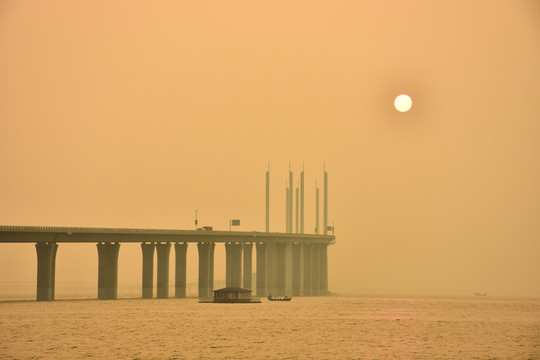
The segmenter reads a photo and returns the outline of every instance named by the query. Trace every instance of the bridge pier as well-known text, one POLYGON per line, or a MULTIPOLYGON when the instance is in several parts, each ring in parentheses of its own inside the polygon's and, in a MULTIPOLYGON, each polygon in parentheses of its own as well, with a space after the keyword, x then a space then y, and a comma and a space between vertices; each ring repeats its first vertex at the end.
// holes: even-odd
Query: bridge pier
POLYGON ((171 243, 160 243, 156 245, 158 263, 157 264, 157 298, 164 299, 169 297, 169 267, 170 251, 171 243))
POLYGON ((321 276, 320 295, 324 296, 328 295, 328 264, 327 255, 328 245, 326 244, 320 244, 321 260, 321 276))
POLYGON ((282 243, 277 243, 279 244, 275 244, 275 248, 276 252, 275 251, 276 258, 275 265, 276 263, 275 276, 276 277, 275 284, 275 291, 274 295, 281 296, 285 296, 286 294, 286 244, 282 243))
POLYGON ((175 256, 176 260, 175 265, 175 298, 181 298, 186 297, 186 258, 188 243, 175 243, 175 256))
POLYGON ((304 281, 303 296, 312 296, 312 244, 303 244, 304 266, 303 265, 304 273, 304 281))
POLYGON ((199 259, 199 270, 198 293, 198 297, 210 297, 213 286, 213 265, 214 243, 197 243, 199 259))
POLYGON ((313 296, 320 296, 321 294, 321 253, 319 244, 312 244, 312 274, 311 272, 312 280, 311 287, 312 287, 311 291, 313 296))
POLYGON ((117 299, 118 271, 118 257, 120 245, 119 243, 97 243, 98 257, 98 299, 117 299))
POLYGON ((276 243, 268 243, 267 252, 267 288, 266 295, 276 294, 276 243))
POLYGON ((292 285, 293 265, 292 248, 290 243, 276 243, 276 259, 275 263, 276 265, 275 274, 276 278, 275 282, 276 286, 275 292, 277 296, 286 296, 292 295, 292 285))
POLYGON ((257 285, 256 288, 256 292, 257 296, 262 297, 267 296, 267 255, 268 243, 256 243, 256 250, 257 268, 256 281, 257 285))
POLYGON ((285 246, 285 295, 292 295, 293 273, 293 261, 292 244, 290 243, 286 243, 285 246))
POLYGON ((302 296, 303 292, 303 274, 304 270, 303 251, 302 244, 298 243, 292 245, 293 268, 292 269, 292 296, 302 296))
POLYGON ((142 298, 153 298, 153 273, 154 255, 155 243, 141 243, 142 255, 143 255, 142 274, 142 298))
POLYGON ((55 294, 55 261, 58 245, 55 243, 36 243, 37 263, 37 282, 36 301, 47 301, 54 300, 55 294))
POLYGON ((214 280, 214 259, 215 243, 211 243, 210 245, 209 258, 209 279, 208 283, 209 291, 209 296, 213 296, 214 280))
POLYGON ((226 287, 242 287, 242 243, 225 243, 226 255, 226 287))
POLYGON ((225 243, 225 261, 226 265, 225 278, 225 285, 226 287, 230 287, 231 279, 230 279, 232 272, 232 268, 231 270, 232 264, 232 259, 231 261, 232 256, 232 252, 229 248, 229 243, 225 243))
POLYGON ((243 246, 243 288, 246 289, 252 290, 253 287, 252 282, 252 255, 253 243, 244 243, 243 246))

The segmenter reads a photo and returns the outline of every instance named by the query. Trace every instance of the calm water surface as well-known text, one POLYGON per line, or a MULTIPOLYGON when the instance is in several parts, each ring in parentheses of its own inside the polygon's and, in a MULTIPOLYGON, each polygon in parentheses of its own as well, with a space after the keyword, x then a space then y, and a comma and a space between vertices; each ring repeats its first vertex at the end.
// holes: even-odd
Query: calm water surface
POLYGON ((0 302, 0 359, 249 359, 515 359, 540 359, 540 301, 475 299, 451 299, 328 297, 324 298, 295 298, 289 303, 264 302, 260 304, 199 304, 196 299, 138 300, 134 299, 106 301, 88 300, 68 300, 49 302, 0 302))

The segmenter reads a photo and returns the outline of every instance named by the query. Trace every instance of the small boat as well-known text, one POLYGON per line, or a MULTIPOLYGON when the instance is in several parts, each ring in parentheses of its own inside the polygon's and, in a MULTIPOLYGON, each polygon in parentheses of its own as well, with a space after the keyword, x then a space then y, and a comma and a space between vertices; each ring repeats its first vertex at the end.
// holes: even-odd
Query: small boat
POLYGON ((270 295, 268 295, 267 299, 270 301, 289 301, 293 298, 289 296, 279 297, 273 297, 270 295))
POLYGON ((474 296, 483 296, 481 297, 486 296, 487 296, 487 293, 480 293, 476 292, 475 291, 474 296))

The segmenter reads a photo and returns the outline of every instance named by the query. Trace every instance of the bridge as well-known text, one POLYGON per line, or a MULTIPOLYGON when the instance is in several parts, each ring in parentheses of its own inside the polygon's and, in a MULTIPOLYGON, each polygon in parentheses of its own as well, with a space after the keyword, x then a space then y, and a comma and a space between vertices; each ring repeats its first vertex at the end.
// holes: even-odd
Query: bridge
POLYGON ((64 227, 0 226, 0 243, 35 243, 37 256, 37 286, 36 299, 40 301, 55 300, 55 275, 56 253, 60 243, 96 243, 98 254, 98 299, 116 299, 118 286, 118 256, 121 243, 140 243, 142 254, 142 298, 152 298, 154 291, 154 252, 157 251, 157 298, 169 298, 169 262, 171 245, 174 244, 175 262, 175 297, 181 298, 186 296, 186 256, 188 244, 196 244, 198 251, 198 297, 210 297, 214 283, 214 251, 216 244, 224 243, 226 258, 226 286, 252 289, 253 251, 254 246, 256 255, 256 295, 263 297, 271 293, 278 296, 290 295, 297 296, 323 296, 328 294, 328 271, 327 252, 328 246, 335 243, 335 236, 314 234, 258 232, 190 230, 142 229, 64 227))
POLYGON ((324 168, 323 216, 322 235, 319 234, 319 189, 316 185, 315 234, 304 234, 304 169, 300 173, 298 185, 296 189, 296 212, 293 208, 294 196, 293 173, 290 168, 286 193, 286 233, 269 232, 270 188, 270 168, 266 173, 266 209, 265 232, 211 231, 204 229, 194 230, 140 229, 63 227, 0 226, 0 243, 35 243, 37 255, 37 300, 55 300, 55 274, 56 252, 60 243, 96 243, 98 254, 98 299, 116 299, 118 286, 118 256, 121 242, 140 243, 142 252, 142 298, 153 298, 154 254, 157 250, 157 298, 169 298, 169 264, 171 244, 175 246, 175 297, 186 297, 186 256, 188 243, 197 244, 198 254, 198 297, 210 297, 214 284, 214 251, 216 243, 224 243, 226 258, 226 287, 241 287, 252 290, 253 246, 256 251, 256 295, 262 297, 271 294, 278 296, 323 296, 328 294, 328 246, 335 243, 335 237, 327 232, 334 227, 328 225, 328 174, 324 168), (296 229, 293 233, 293 213, 296 213, 296 229))

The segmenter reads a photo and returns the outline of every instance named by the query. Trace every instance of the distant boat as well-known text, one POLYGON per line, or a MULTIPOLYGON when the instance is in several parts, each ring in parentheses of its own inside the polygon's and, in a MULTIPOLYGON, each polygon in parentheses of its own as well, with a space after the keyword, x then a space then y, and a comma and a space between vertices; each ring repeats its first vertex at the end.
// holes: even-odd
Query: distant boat
POLYGON ((268 295, 267 299, 270 301, 289 301, 293 298, 288 296, 280 297, 273 297, 270 295, 268 295))
POLYGON ((487 296, 487 293, 480 293, 476 292, 475 291, 474 296, 487 296))

